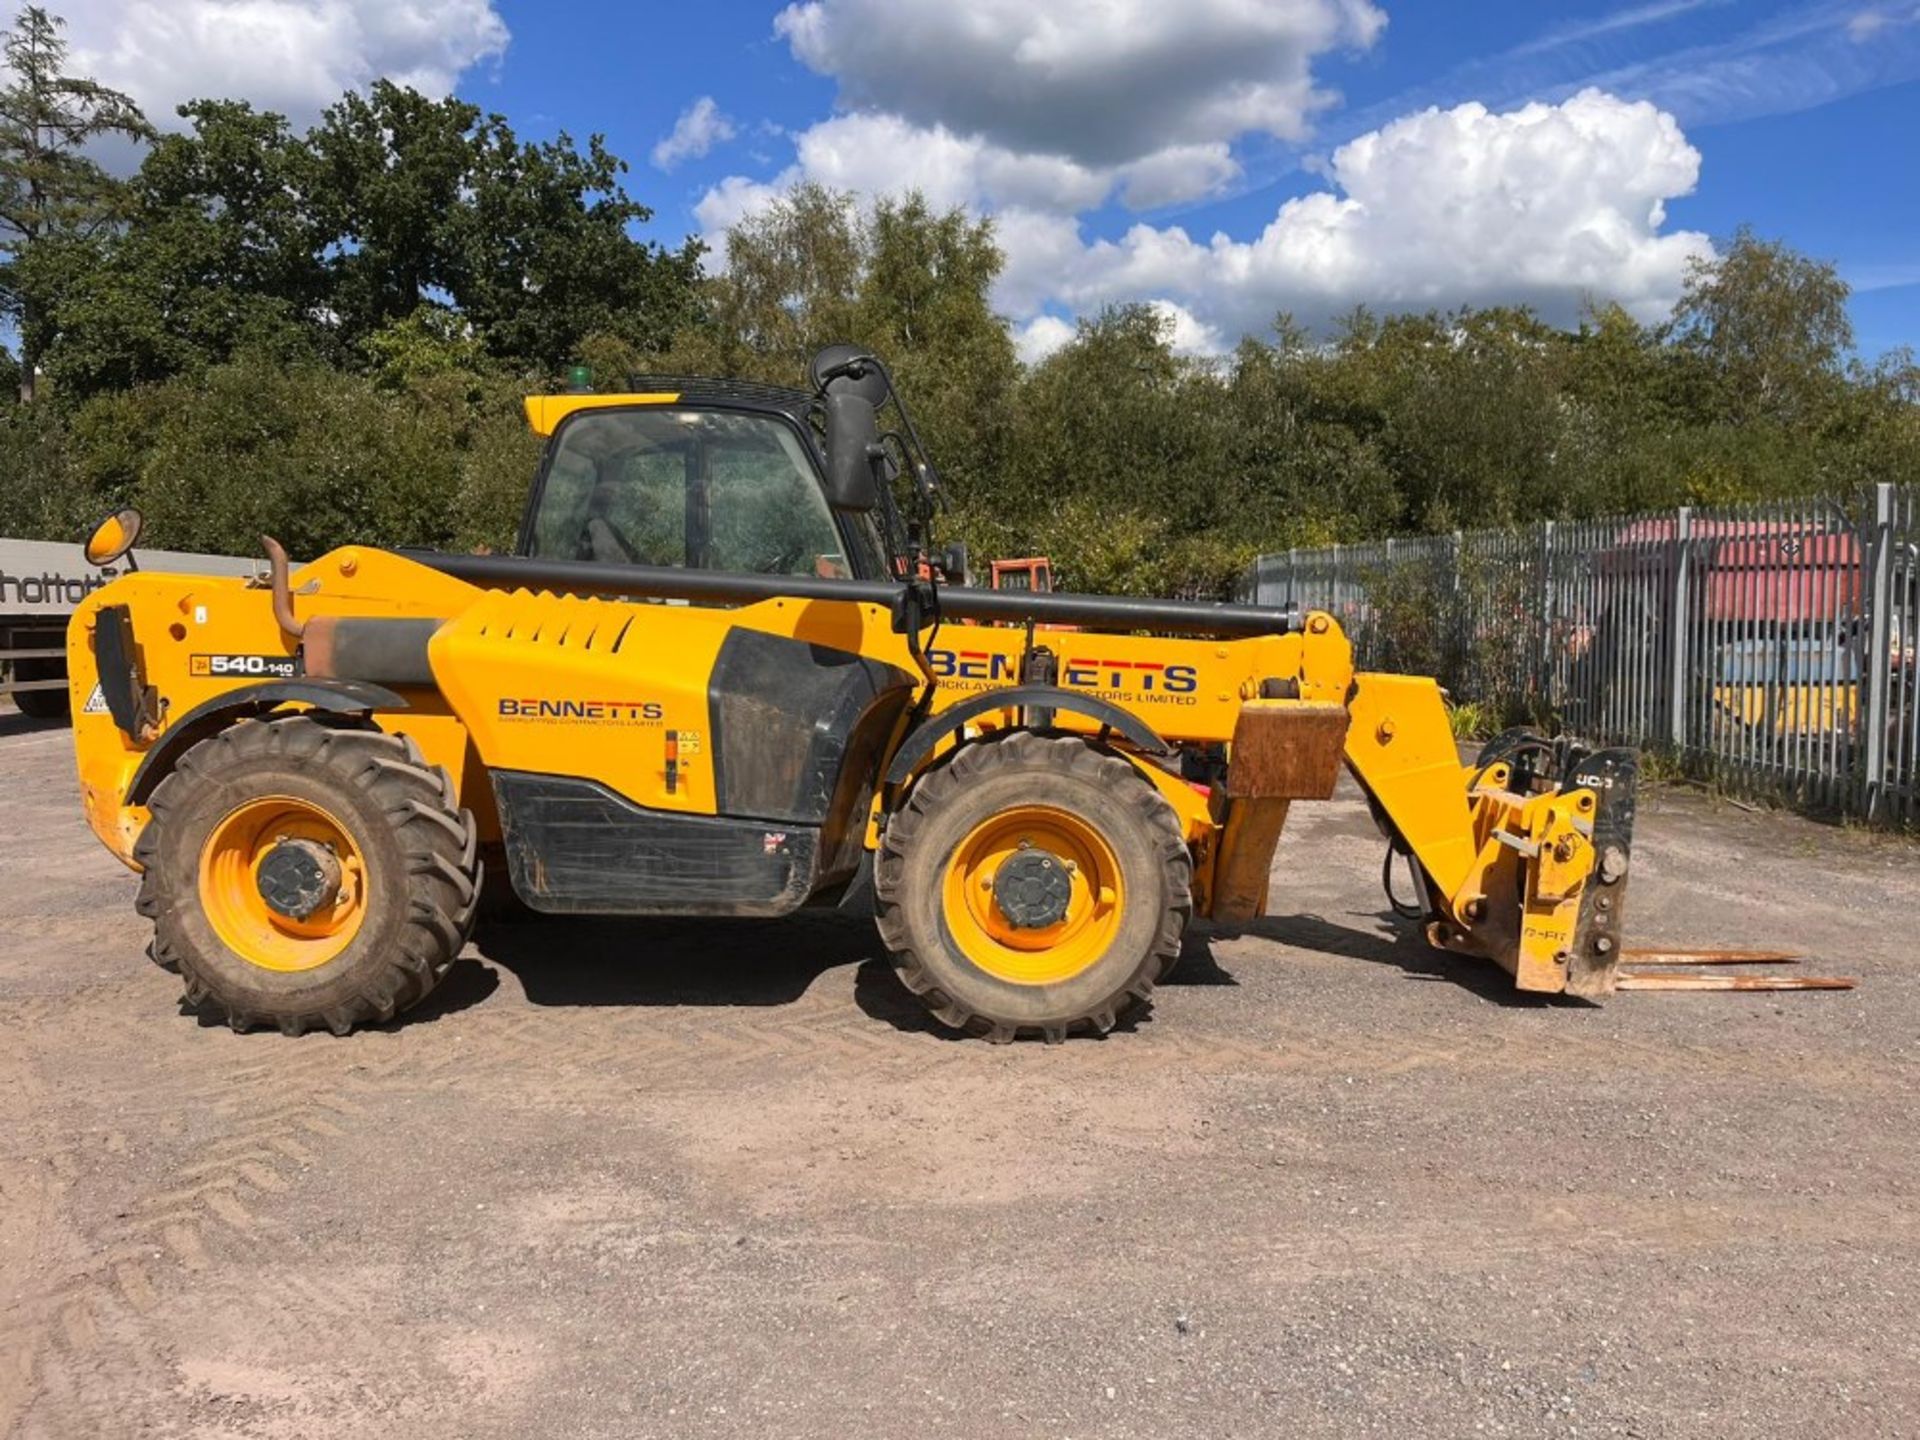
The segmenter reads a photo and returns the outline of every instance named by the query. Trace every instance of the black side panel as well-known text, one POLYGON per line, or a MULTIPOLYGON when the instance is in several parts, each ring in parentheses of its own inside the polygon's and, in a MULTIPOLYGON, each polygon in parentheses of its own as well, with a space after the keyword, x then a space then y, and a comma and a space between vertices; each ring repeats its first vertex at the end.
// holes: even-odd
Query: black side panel
POLYGON ((497 770, 492 774, 512 883, 520 898, 536 910, 559 913, 779 916, 798 908, 814 890, 819 834, 814 828, 680 814, 643 808, 589 780, 497 770))
MULTIPOLYGON (((881 741, 912 694, 913 680, 903 671, 850 652, 747 629, 733 629, 722 646, 708 685, 717 807, 719 813, 819 826, 827 823, 836 808, 837 792, 843 805, 853 799, 841 782, 849 763, 873 769, 881 741)), ((874 777, 864 776, 868 795, 874 777)))
POLYGON ((119 729, 131 738, 140 739, 154 722, 154 708, 142 671, 128 605, 102 606, 97 615, 93 641, 100 686, 110 715, 119 729))
POLYGON ((429 661, 429 641, 444 622, 437 619, 402 619, 341 617, 332 623, 330 667, 320 673, 383 684, 433 687, 436 683, 429 661))

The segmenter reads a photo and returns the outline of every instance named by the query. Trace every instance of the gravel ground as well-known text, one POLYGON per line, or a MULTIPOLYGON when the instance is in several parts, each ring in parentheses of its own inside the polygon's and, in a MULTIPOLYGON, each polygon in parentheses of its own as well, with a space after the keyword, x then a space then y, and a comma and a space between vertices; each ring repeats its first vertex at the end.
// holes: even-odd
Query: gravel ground
POLYGON ((1662 792, 1641 811, 1632 941, 1790 946, 1863 981, 1851 995, 1623 996, 1602 1008, 1515 998, 1497 976, 1395 937, 1378 894, 1379 844, 1355 795, 1300 809, 1277 859, 1275 917, 1239 941, 1196 939, 1148 1019, 1103 1041, 996 1048, 942 1038, 893 982, 866 922, 825 916, 772 925, 536 923, 486 931, 421 1014, 353 1038, 237 1036, 179 1013, 176 980, 147 964, 129 877, 84 829, 65 730, 39 727, 0 712, 0 1261, 0 1434, 37 1437, 1143 1436, 1911 1436, 1920 1433, 1920 1125, 1920 987, 1913 958, 1920 855, 1907 844, 1662 792))

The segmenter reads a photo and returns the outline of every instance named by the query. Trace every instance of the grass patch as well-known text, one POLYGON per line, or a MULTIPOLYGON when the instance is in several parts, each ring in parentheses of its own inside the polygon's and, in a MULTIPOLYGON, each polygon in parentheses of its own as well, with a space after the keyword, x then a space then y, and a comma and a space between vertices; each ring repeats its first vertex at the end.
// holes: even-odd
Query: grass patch
POLYGON ((1453 736, 1457 742, 1483 741, 1492 737, 1501 729, 1501 716, 1494 707, 1485 702, 1448 702, 1447 713, 1453 736))

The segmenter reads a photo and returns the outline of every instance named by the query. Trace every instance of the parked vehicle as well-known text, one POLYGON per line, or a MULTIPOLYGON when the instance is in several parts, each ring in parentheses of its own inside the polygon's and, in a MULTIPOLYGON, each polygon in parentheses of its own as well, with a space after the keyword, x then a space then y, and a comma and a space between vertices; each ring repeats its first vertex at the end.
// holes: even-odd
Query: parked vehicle
POLYGON ((100 569, 90 563, 83 545, 0 538, 0 694, 9 697, 24 715, 52 720, 66 716, 70 710, 65 639, 68 619, 87 596, 118 576, 140 570, 231 575, 248 575, 261 566, 259 561, 234 557, 163 551, 143 551, 100 569))

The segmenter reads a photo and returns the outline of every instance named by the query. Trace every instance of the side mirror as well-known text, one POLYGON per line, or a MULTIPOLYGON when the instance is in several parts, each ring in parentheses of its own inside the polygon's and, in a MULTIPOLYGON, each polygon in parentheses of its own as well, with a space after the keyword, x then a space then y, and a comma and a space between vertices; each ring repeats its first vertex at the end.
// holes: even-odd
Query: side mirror
POLYGON ((103 568, 122 558, 134 547, 143 526, 143 516, 138 509, 127 507, 102 520, 84 543, 84 554, 88 564, 103 568))
POLYGON ((941 568, 947 583, 965 587, 969 582, 969 553, 967 545, 962 540, 949 543, 945 550, 941 568))
POLYGON ((826 346, 814 355, 809 363, 809 378, 814 388, 821 393, 854 393, 866 399, 878 410, 885 402, 889 393, 888 380, 874 356, 861 347, 846 342, 826 346))
POLYGON ((826 427, 827 497, 834 510, 860 513, 872 510, 878 502, 876 463, 882 456, 875 405, 860 395, 849 393, 829 393, 824 399, 826 427))

